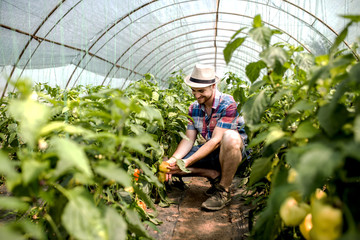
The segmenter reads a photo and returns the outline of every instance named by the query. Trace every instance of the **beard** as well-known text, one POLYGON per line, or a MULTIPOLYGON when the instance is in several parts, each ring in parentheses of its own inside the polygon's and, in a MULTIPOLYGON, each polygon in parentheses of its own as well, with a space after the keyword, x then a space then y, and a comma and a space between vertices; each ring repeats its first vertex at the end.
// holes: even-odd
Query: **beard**
POLYGON ((197 102, 200 104, 204 104, 211 99, 214 93, 212 91, 211 95, 205 96, 201 96, 201 97, 197 99, 197 102))

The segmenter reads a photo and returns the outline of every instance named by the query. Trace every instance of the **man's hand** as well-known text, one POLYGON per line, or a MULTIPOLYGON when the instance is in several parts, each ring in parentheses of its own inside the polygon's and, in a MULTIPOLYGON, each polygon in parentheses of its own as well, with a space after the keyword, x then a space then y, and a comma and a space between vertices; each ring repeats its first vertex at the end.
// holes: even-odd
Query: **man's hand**
MULTIPOLYGON (((177 164, 177 159, 173 157, 172 157, 168 160, 169 166, 167 167, 170 171, 166 174, 166 181, 169 181, 171 178, 173 174, 179 174, 184 173, 177 164)), ((184 160, 185 161, 185 165, 186 165, 186 161, 184 160)))

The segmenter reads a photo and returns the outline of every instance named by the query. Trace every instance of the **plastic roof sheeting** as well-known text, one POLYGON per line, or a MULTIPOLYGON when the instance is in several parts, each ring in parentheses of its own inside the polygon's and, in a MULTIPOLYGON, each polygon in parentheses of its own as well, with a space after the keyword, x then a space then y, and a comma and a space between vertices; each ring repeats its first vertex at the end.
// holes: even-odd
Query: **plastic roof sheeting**
MULTIPOLYGON (((326 53, 337 35, 348 22, 338 15, 360 14, 360 0, 292 0, 161 0, 157 1, 141 0, 109 0, 105 1, 91 0, 0 0, 0 70, 2 74, 0 86, 3 94, 8 87, 5 75, 15 80, 20 76, 30 76, 35 81, 47 82, 65 87, 71 87, 78 84, 111 85, 117 87, 126 87, 130 80, 138 79, 147 73, 151 73, 164 84, 172 72, 182 69, 188 74, 197 61, 215 66, 217 72, 221 74, 231 71, 245 78, 244 69, 247 64, 258 59, 259 47, 249 39, 238 49, 229 65, 225 64, 222 52, 230 38, 240 28, 251 27, 254 15, 260 14, 265 25, 283 31, 282 35, 272 37, 274 42, 286 42, 298 46, 303 46, 306 51, 319 55, 326 53)), ((347 48, 359 35, 360 25, 354 25, 342 47, 347 48)))

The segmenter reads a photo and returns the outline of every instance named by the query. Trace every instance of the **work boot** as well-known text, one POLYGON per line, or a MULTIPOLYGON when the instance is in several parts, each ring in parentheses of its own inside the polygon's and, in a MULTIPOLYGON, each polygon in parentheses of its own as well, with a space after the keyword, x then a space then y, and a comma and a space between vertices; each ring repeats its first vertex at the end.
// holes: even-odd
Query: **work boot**
POLYGON ((208 178, 208 179, 210 182, 211 186, 210 188, 206 190, 205 195, 209 196, 210 198, 216 191, 216 186, 220 183, 221 177, 222 176, 219 176, 214 179, 208 178))
POLYGON ((202 208, 209 210, 215 211, 223 208, 228 204, 229 204, 231 200, 231 196, 230 192, 228 192, 219 184, 218 183, 215 187, 216 189, 215 193, 202 204, 202 208))

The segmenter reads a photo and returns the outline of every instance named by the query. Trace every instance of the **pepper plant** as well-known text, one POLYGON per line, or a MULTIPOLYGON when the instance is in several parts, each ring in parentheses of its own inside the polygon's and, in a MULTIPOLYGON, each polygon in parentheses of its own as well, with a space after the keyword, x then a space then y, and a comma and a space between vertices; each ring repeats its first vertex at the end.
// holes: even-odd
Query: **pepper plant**
POLYGON ((355 170, 359 168, 360 152, 359 130, 360 114, 360 64, 355 49, 351 52, 337 50, 340 44, 345 38, 349 27, 360 20, 360 16, 343 16, 350 21, 336 39, 328 54, 321 56, 316 56, 304 52, 302 47, 295 47, 285 43, 270 44, 272 35, 282 33, 264 26, 260 16, 255 16, 252 28, 247 33, 246 37, 238 37, 238 34, 247 31, 241 28, 231 39, 224 51, 224 56, 228 63, 233 53, 249 37, 263 48, 259 55, 259 61, 246 65, 246 75, 251 84, 248 94, 249 97, 242 108, 250 139, 249 146, 253 150, 251 162, 251 172, 248 187, 255 191, 251 197, 257 204, 254 210, 252 236, 256 239, 301 239, 305 237, 309 239, 338 239, 359 239, 360 209, 357 204, 360 200, 356 192, 360 185, 360 174, 355 170), (300 218, 304 220, 305 214, 312 214, 311 230, 304 231, 299 222, 295 225, 288 224, 288 218, 280 211, 290 196, 294 199, 292 206, 310 206, 300 218), (329 211, 340 211, 340 216, 334 217, 335 214, 320 215, 320 206, 326 206, 329 211), (328 197, 316 200, 319 189, 328 197), (330 223, 324 229, 321 222, 330 223), (329 222, 336 222, 336 226, 329 222))
POLYGON ((38 84, 33 88, 30 80, 24 79, 16 82, 17 92, 2 99, 1 110, 2 121, 0 125, 1 129, 0 173, 11 196, 3 196, 0 200, 0 208, 15 213, 15 219, 0 226, 2 237, 9 239, 125 239, 151 238, 144 226, 148 225, 157 231, 156 225, 160 223, 155 217, 156 213, 151 193, 153 189, 163 189, 163 184, 159 182, 156 176, 156 165, 166 151, 164 145, 171 137, 178 138, 182 136, 182 132, 173 126, 183 126, 187 120, 183 116, 185 106, 180 106, 180 97, 173 94, 176 90, 169 92, 160 90, 155 84, 139 81, 125 91, 98 86, 79 86, 73 89, 66 90, 44 84, 38 84), (172 118, 163 119, 170 111, 174 112, 172 118))

